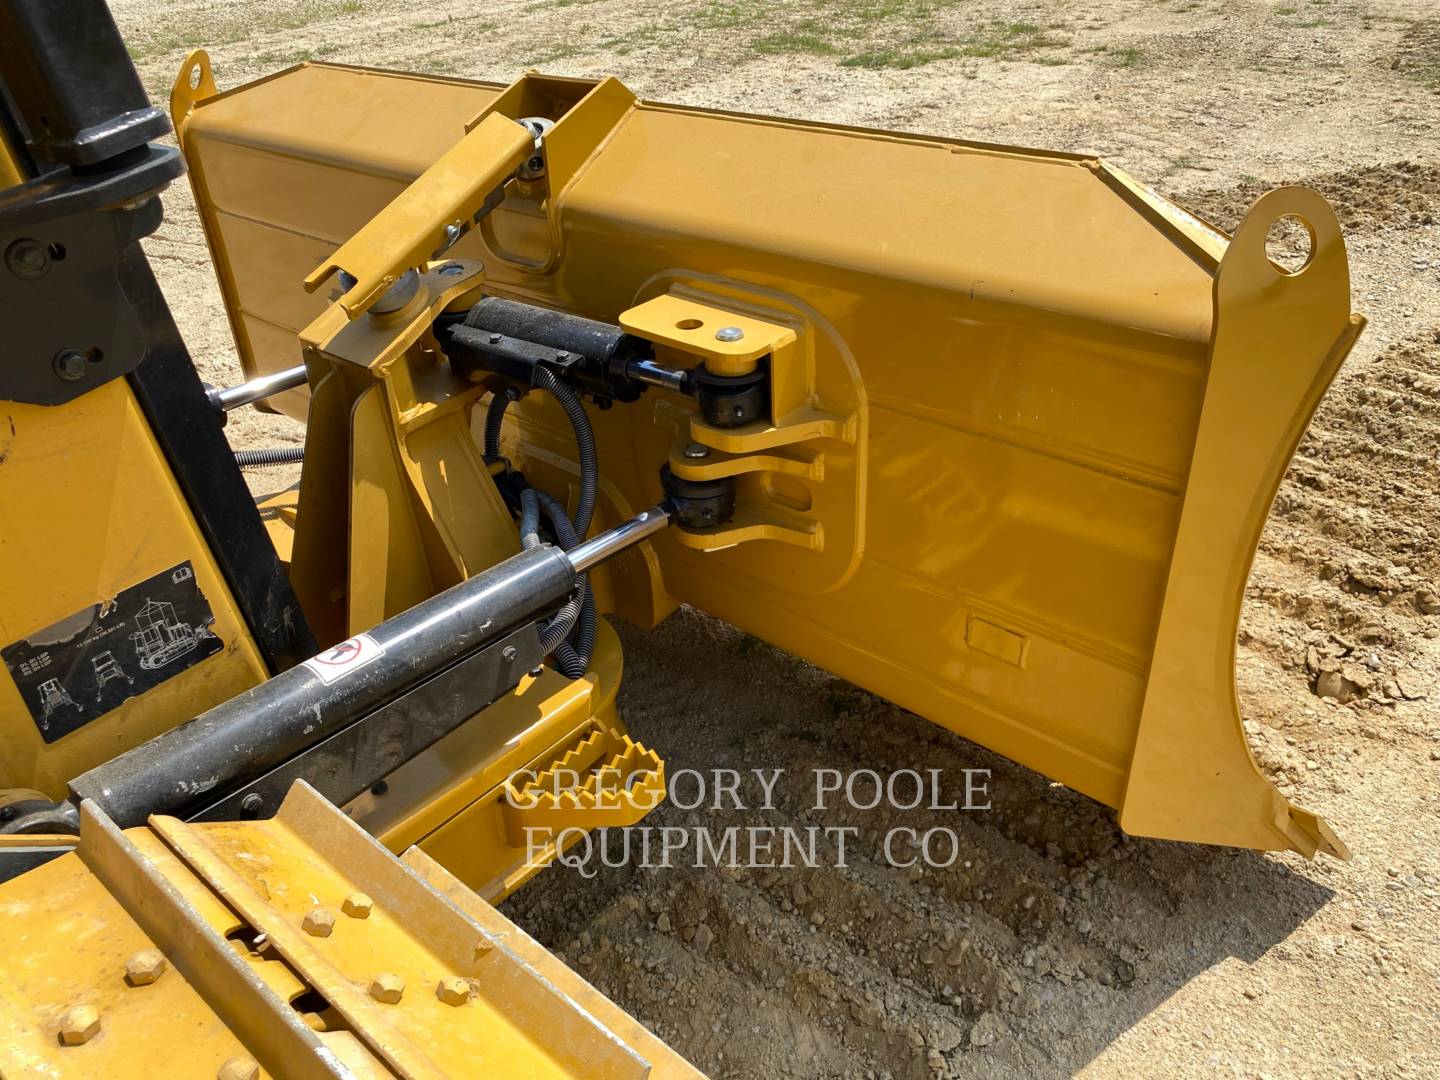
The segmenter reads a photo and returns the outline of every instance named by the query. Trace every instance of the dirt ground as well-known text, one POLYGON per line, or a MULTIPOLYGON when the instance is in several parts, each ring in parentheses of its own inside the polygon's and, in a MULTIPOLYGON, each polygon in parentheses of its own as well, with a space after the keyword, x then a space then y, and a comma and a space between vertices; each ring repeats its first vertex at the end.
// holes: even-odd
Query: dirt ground
MULTIPOLYGON (((775 810, 705 814, 705 824, 954 825, 964 857, 947 871, 912 874, 860 856, 848 868, 762 872, 604 870, 594 881, 552 868, 505 906, 514 918, 713 1077, 1429 1077, 1440 1075, 1440 265, 1440 21, 1432 0, 1339 0, 1038 3, 863 0, 785 4, 619 2, 241 3, 114 0, 146 83, 162 99, 188 47, 209 45, 222 86, 302 60, 326 59, 505 81, 532 65, 560 74, 613 74, 650 99, 1101 154, 1228 229, 1258 193, 1283 180, 1312 183, 1337 204, 1351 253, 1354 307, 1372 322, 1324 402, 1280 491, 1250 582, 1237 660, 1243 707, 1256 756, 1288 796, 1325 816, 1356 853, 1347 864, 1124 838, 1108 810, 692 611, 648 633, 622 628, 628 664, 621 702, 629 727, 677 768, 994 768, 992 812, 831 814, 817 823, 802 789, 781 789, 775 810)), ((200 365, 214 382, 234 380, 231 342, 187 189, 176 188, 150 252, 200 365)), ((229 429, 237 446, 299 441, 298 425, 249 411, 229 429)), ((655 824, 699 823, 694 814, 666 805, 655 824)))

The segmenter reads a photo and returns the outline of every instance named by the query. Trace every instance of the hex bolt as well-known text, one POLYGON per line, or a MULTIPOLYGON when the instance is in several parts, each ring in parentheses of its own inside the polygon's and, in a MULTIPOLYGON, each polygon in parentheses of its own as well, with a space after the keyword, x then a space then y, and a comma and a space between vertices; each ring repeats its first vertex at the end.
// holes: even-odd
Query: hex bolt
POLYGON ((470 984, 464 978, 456 977, 448 977, 440 979, 436 988, 436 997, 443 1002, 452 1006, 460 1006, 465 1004, 469 1001, 471 990, 470 984))
POLYGON ((13 274, 25 280, 34 280, 44 275, 50 267, 50 256, 45 246, 30 238, 21 238, 12 243, 6 251, 6 264, 13 274))
POLYGON ((402 998, 404 990, 404 982, 399 976, 392 973, 383 972, 376 975, 372 981, 369 990, 372 997, 381 1003, 392 1004, 398 1003, 402 998))
POLYGON ((264 806, 264 798, 257 793, 251 792, 243 797, 240 804, 241 816, 251 819, 257 818, 264 806))
POLYGON ((496 333, 489 334, 489 343, 493 345, 495 344, 499 344, 504 340, 503 335, 496 333))
POLYGON ((59 1033, 61 1042, 68 1047, 84 1044, 98 1033, 101 1025, 97 1009, 88 1005, 77 1005, 68 1010, 61 1016, 59 1033))
POLYGON ((347 895, 342 902, 342 909, 346 915, 356 919, 365 919, 369 917, 373 906, 373 901, 366 893, 356 891, 347 895))
POLYGON ((519 657, 518 649, 512 645, 507 645, 502 650, 501 656, 507 663, 512 663, 519 657))
POLYGON ((163 953, 156 949, 146 949, 135 954, 126 962, 126 981, 133 987, 146 986, 156 981, 168 967, 168 963, 163 953))
POLYGON ((308 912, 302 921, 302 927, 308 934, 318 937, 329 937, 333 931, 336 920, 334 914, 329 910, 322 907, 317 907, 308 912))
POLYGON ((258 1064, 247 1056, 236 1056, 227 1060, 218 1071, 216 1080, 257 1080, 260 1072, 258 1064))
POLYGON ((445 226, 444 233, 447 247, 453 245, 462 236, 462 230, 460 226, 452 223, 445 226))
POLYGON ((84 355, 77 350, 66 348, 57 353, 53 362, 55 372, 63 381, 77 381, 85 377, 86 369, 86 360, 84 355))
POLYGON ((733 342, 741 340, 744 336, 744 332, 742 328, 735 326, 725 326, 716 331, 715 336, 716 339, 723 342, 733 342))
POLYGON ((710 448, 696 442, 692 442, 686 446, 683 452, 684 457, 691 460, 702 460, 708 458, 710 454, 710 448))

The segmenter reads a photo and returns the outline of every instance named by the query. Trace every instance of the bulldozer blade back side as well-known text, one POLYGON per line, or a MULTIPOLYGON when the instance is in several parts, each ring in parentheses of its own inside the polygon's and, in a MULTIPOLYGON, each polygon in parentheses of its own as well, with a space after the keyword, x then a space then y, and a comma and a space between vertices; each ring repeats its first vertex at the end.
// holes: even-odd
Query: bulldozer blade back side
MULTIPOLYGON (((490 116, 548 119, 543 173, 510 180, 499 206, 445 255, 485 263, 485 293, 621 325, 673 363, 769 372, 769 418, 724 428, 664 391, 593 416, 602 466, 602 519, 613 523, 660 497, 659 465, 693 481, 736 477, 736 514, 724 527, 669 533, 609 569, 610 609, 645 626, 687 602, 1115 808, 1129 833, 1254 848, 1346 854, 1324 821, 1292 805, 1259 773, 1245 743, 1235 691, 1234 652, 1241 600, 1274 491, 1315 407, 1364 324, 1350 309, 1347 259, 1334 212, 1312 190, 1283 187, 1260 198, 1230 237, 1093 157, 639 102, 621 83, 527 75, 508 86, 307 64, 221 94, 201 52, 180 73, 171 106, 247 374, 278 370, 303 359, 297 336, 331 301, 301 284, 446 152, 490 116), (1297 219, 1309 239, 1309 260, 1295 272, 1270 261, 1266 235, 1280 219, 1297 219)), ((505 455, 564 487, 576 474, 568 430, 555 408, 526 398, 506 423, 505 455)), ((305 417, 305 390, 276 399, 280 409, 305 417)))

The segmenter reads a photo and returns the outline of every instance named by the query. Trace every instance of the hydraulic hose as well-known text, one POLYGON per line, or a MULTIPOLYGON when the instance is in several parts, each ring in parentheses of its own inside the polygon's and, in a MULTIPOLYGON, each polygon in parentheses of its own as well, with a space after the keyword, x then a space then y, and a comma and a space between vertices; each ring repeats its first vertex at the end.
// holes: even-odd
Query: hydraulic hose
POLYGON ((527 549, 539 546, 541 542, 538 532, 539 520, 539 506, 535 489, 527 487, 522 490, 520 496, 521 512, 519 522, 519 533, 523 548, 527 549))
POLYGON ((236 465, 241 468, 282 465, 303 462, 304 446, 234 451, 236 465))
MULTIPOLYGON (((585 600, 591 596, 587 576, 582 574, 577 578, 577 590, 570 600, 540 630, 541 643, 547 652, 554 653, 562 672, 572 679, 582 676, 588 667, 589 653, 581 657, 565 643, 583 613, 585 600), (572 654, 567 660, 565 652, 572 654)), ((545 492, 527 488, 522 494, 522 523, 525 505, 532 500, 549 519, 560 548, 567 551, 575 547, 577 540, 572 523, 563 504, 545 492)), ((528 540, 522 532, 522 541, 528 545, 528 540)), ((540 542, 537 534, 534 542, 540 542)))
POLYGON ((598 461, 593 431, 578 394, 545 367, 536 366, 533 376, 534 385, 547 391, 557 400, 567 414, 574 432, 581 477, 580 495, 573 524, 577 540, 586 536, 593 518, 598 488, 598 461))
POLYGON ((483 458, 487 463, 500 459, 500 436, 505 413, 509 405, 518 398, 518 394, 510 387, 502 392, 494 393, 487 410, 484 428, 483 458))

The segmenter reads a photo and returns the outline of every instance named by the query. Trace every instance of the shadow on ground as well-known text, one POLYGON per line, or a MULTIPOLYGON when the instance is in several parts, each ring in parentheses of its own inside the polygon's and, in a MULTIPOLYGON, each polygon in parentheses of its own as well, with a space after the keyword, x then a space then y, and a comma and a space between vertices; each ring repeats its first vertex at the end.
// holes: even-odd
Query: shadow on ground
MULTIPOLYGON (((1250 963, 1285 939, 1332 895, 1280 861, 1252 853, 1125 838, 1112 811, 698 612, 682 610, 649 633, 621 626, 627 668, 621 710, 634 737, 662 751, 678 795, 642 823, 651 828, 648 856, 636 831, 594 847, 584 869, 552 867, 507 903, 508 914, 713 1077, 1070 1076, 1193 977, 1230 957, 1250 963), (988 810, 867 808, 874 791, 869 776, 860 776, 853 805, 839 792, 818 803, 816 770, 874 770, 882 778, 906 769, 941 769, 940 804, 965 801, 966 770, 990 770, 988 810), (741 862, 749 855, 747 829, 762 838, 816 838, 816 866, 797 842, 790 851, 792 866, 715 867, 711 851, 735 831, 741 862), (934 862, 955 861, 947 867, 893 866, 915 855, 906 833, 897 833, 887 860, 884 839, 896 830, 931 831, 934 862), (713 769, 741 774, 738 809, 713 789, 713 769), (749 770, 782 770, 767 804, 764 785, 749 770), (707 800, 695 807, 698 779, 684 769, 707 777, 707 800), (669 866, 659 866, 664 834, 673 831, 669 866), (836 829, 849 828, 842 867, 836 829), (712 845, 696 856, 701 829, 712 845)), ((913 798, 913 782, 898 782, 896 794, 907 805, 913 798)), ((757 861, 784 862, 779 841, 757 861)))

